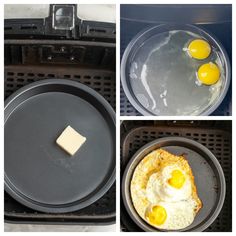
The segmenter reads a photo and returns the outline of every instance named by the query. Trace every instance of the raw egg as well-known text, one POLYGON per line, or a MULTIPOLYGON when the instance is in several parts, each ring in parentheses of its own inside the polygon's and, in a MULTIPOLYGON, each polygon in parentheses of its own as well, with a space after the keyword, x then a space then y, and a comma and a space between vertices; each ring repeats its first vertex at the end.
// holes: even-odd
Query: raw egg
POLYGON ((208 42, 202 39, 196 39, 192 41, 191 42, 188 47, 188 52, 190 55, 192 57, 196 59, 201 60, 205 59, 210 55, 211 51, 211 47, 208 42))
POLYGON ((218 66, 214 63, 210 62, 211 63, 208 63, 201 65, 197 72, 198 78, 200 81, 202 83, 206 85, 212 85, 219 81, 220 75, 220 70, 218 66))

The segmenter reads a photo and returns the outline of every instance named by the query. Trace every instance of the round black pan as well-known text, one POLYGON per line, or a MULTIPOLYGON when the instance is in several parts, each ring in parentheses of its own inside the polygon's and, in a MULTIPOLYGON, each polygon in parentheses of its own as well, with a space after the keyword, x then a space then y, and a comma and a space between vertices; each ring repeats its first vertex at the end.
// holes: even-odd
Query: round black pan
POLYGON ((161 148, 166 150, 175 155, 184 155, 192 169, 195 179, 195 183, 197 187, 198 194, 203 204, 203 206, 195 218, 193 223, 188 227, 180 231, 203 231, 212 224, 220 212, 223 205, 226 191, 224 173, 216 157, 204 146, 192 140, 180 137, 169 137, 159 139, 147 144, 137 151, 135 155, 132 157, 127 166, 124 173, 122 183, 122 196, 125 207, 131 217, 137 225, 146 231, 158 231, 158 230, 145 222, 137 213, 133 206, 130 194, 130 182, 134 171, 139 162, 149 153, 154 150, 161 148))
POLYGON ((81 209, 91 204, 104 195, 114 182, 115 178, 115 113, 109 104, 98 93, 86 86, 77 82, 59 79, 49 79, 36 82, 22 88, 6 100, 5 105, 5 190, 16 200, 29 207, 39 211, 60 213, 73 211, 81 209), (56 139, 69 124, 72 127, 88 139, 72 158, 56 144, 56 139))

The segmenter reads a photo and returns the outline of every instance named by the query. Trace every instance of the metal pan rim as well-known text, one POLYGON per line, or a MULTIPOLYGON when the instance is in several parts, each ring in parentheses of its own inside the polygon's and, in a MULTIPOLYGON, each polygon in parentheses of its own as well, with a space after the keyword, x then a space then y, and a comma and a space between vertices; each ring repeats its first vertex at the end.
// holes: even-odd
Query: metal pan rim
MULTIPOLYGON (((59 205, 44 204, 34 201, 30 199, 18 192, 18 194, 16 190, 7 177, 7 176, 4 170, 4 190, 12 197, 19 202, 26 206, 39 211, 49 213, 65 213, 74 211, 79 210, 88 206, 95 202, 103 196, 110 188, 114 184, 116 176, 115 166, 112 171, 106 181, 96 194, 92 196, 88 196, 82 201, 77 204, 73 202, 69 204, 59 205)), ((100 103, 105 109, 114 127, 116 122, 115 113, 113 109, 107 101, 98 93, 94 90, 85 85, 78 82, 64 79, 46 79, 40 81, 34 82, 21 88, 14 93, 6 99, 4 111, 20 96, 26 92, 39 86, 45 86, 55 84, 68 86, 72 86, 76 88, 81 89, 85 92, 89 94, 100 103)), ((4 123, 6 122, 9 115, 4 114, 4 123)))

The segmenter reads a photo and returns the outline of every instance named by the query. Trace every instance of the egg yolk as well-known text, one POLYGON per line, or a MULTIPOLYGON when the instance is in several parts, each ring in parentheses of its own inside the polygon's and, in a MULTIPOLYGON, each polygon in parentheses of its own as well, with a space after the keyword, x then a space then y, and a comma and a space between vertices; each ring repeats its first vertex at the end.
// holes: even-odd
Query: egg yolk
POLYGON ((216 83, 219 80, 220 76, 220 71, 219 67, 215 64, 211 62, 209 63, 203 64, 198 70, 198 78, 203 84, 208 85, 212 85, 216 83))
POLYGON ((164 207, 157 205, 153 207, 152 207, 151 211, 148 212, 146 216, 150 223, 154 225, 161 225, 165 222, 167 217, 167 213, 164 207))
POLYGON ((183 173, 179 170, 173 170, 171 174, 171 177, 172 178, 168 179, 168 183, 173 187, 179 189, 184 185, 185 181, 185 177, 183 173))
POLYGON ((201 60, 205 59, 209 56, 211 52, 211 48, 208 42, 204 40, 200 39, 196 39, 191 42, 188 47, 188 51, 191 57, 201 60))

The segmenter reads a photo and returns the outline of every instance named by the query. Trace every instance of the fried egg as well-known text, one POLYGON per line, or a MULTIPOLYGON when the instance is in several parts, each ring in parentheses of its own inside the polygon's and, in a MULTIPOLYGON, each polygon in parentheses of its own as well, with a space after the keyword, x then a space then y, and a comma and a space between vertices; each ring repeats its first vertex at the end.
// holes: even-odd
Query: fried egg
POLYGON ((192 189, 191 188, 191 181, 188 175, 176 165, 171 165, 173 166, 168 166, 163 169, 160 173, 155 173, 151 175, 148 181, 146 189, 146 193, 147 197, 150 202, 165 201, 174 202, 187 199, 191 196, 192 189))
POLYGON ((139 215, 149 224, 159 229, 172 230, 176 230, 184 228, 190 225, 193 221, 197 213, 202 208, 202 204, 197 194, 197 190, 191 168, 189 165, 187 160, 182 156, 177 156, 161 149, 159 149, 152 152, 142 159, 134 171, 130 186, 131 196, 134 207, 139 215))
POLYGON ((158 204, 151 206, 146 210, 145 214, 145 218, 148 223, 155 227, 157 227, 160 229, 176 230, 185 228, 190 225, 193 221, 195 216, 194 210, 195 206, 195 202, 189 199, 185 201, 175 202, 159 202, 158 204))

